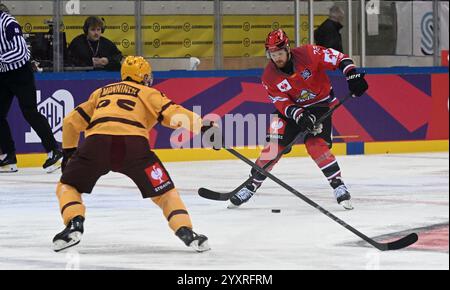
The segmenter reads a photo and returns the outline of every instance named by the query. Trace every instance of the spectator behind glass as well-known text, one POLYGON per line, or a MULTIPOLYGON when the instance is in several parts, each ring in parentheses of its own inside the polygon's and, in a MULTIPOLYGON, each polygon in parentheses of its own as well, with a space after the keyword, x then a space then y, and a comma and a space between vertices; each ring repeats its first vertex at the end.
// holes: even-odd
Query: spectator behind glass
POLYGON ((328 48, 332 48, 341 52, 343 52, 342 37, 340 31, 343 27, 344 20, 345 16, 344 10, 336 5, 330 8, 329 18, 320 25, 314 33, 315 43, 318 45, 328 48))
POLYGON ((81 67, 92 66, 96 69, 102 69, 112 71, 116 71, 120 70, 122 55, 118 48, 113 42, 102 36, 105 30, 105 24, 101 18, 94 16, 90 16, 85 21, 83 28, 84 33, 74 38, 69 46, 69 57, 72 65, 81 67))

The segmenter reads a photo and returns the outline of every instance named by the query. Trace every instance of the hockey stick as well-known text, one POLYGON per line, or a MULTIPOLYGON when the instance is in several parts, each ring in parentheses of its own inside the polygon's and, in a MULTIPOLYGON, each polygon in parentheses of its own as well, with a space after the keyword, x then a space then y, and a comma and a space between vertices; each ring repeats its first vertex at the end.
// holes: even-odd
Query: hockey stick
POLYGON ((235 150, 224 146, 224 149, 243 161, 262 174, 269 178, 301 199, 327 216, 368 243, 378 249, 382 251, 393 250, 401 249, 409 246, 414 243, 418 240, 418 236, 416 233, 412 233, 404 237, 392 242, 384 243, 379 243, 360 232, 316 203, 293 188, 273 175, 257 165, 235 150))
MULTIPOLYGON (((251 176, 231 192, 222 193, 204 188, 203 187, 198 190, 198 194, 202 197, 208 199, 221 201, 225 201, 230 199, 234 195, 242 189, 249 182, 254 178, 251 176)), ((308 131, 302 131, 295 137, 293 141, 292 141, 272 160, 265 164, 262 168, 265 169, 271 165, 281 156, 290 150, 293 145, 294 145, 308 133, 308 131)), ((351 93, 347 94, 342 101, 319 118, 315 123, 315 125, 322 123, 326 119, 338 108, 349 99, 353 96, 351 93)))

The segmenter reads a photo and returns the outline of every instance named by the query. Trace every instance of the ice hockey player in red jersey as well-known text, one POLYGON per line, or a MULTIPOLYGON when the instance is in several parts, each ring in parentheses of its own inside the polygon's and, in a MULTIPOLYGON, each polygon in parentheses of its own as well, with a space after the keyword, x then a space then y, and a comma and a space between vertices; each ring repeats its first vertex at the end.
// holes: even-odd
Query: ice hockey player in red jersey
MULTIPOLYGON (((332 87, 326 71, 340 69, 346 77, 350 91, 354 97, 359 97, 368 89, 368 85, 364 78, 364 74, 358 72, 352 60, 346 55, 333 49, 314 45, 305 45, 291 49, 289 45, 289 39, 283 30, 279 29, 269 33, 265 43, 267 57, 271 60, 267 65, 262 77, 262 83, 276 109, 277 117, 272 120, 268 133, 268 139, 270 140, 263 150, 256 164, 262 167, 276 157, 300 132, 309 130, 304 139, 307 151, 328 180, 334 191, 334 195, 338 203, 348 210, 353 209, 350 194, 341 177, 341 170, 335 157, 330 150, 332 146, 332 116, 328 117, 322 124, 315 126, 314 122, 338 102, 333 93, 332 87)), ((255 193, 266 177, 255 170, 251 170, 252 180, 243 188, 231 198, 228 208, 235 208, 248 201, 255 193)), ((271 170, 278 160, 277 160, 265 170, 271 170)))

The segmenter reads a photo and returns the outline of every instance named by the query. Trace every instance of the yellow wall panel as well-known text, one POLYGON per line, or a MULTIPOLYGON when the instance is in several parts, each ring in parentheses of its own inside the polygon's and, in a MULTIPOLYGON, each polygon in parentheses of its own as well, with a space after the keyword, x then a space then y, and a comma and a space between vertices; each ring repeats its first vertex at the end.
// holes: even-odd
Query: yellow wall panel
MULTIPOLYGON (((202 57, 214 57, 214 16, 210 15, 153 15, 143 17, 142 29, 143 51, 145 57, 187 57, 191 56, 202 57)), ((253 56, 264 56, 264 41, 268 33, 273 29, 284 28, 293 43, 295 39, 294 30, 294 17, 290 15, 261 15, 224 15, 223 20, 224 57, 253 56)), ((135 55, 135 16, 113 16, 102 16, 107 26, 104 36, 115 43, 124 55, 135 55)), ((16 16, 25 33, 36 32, 46 32, 50 28, 43 21, 51 19, 51 16, 16 16)), ((69 16, 62 17, 68 43, 76 36, 83 33, 82 27, 87 16, 69 16)), ((302 44, 308 43, 308 20, 307 16, 301 16, 301 28, 302 44)), ((315 17, 315 28, 325 20, 328 16, 320 15, 315 17)))
MULTIPOLYGON (((293 15, 272 15, 268 16, 242 15, 228 15, 223 17, 223 25, 224 57, 237 57, 242 56, 246 57, 253 56, 265 56, 265 50, 264 45, 267 34, 271 31, 280 28, 285 30, 293 46, 295 46, 295 28, 293 15)), ((308 33, 308 20, 307 16, 301 16, 300 21, 301 21, 300 34, 302 38, 302 44, 306 44, 309 42, 308 33)), ((315 27, 319 26, 322 22, 326 20, 328 16, 315 16, 314 21, 315 27)))
POLYGON ((199 57, 212 57, 214 54, 214 17, 209 15, 163 15, 159 16, 144 16, 142 25, 143 31, 143 51, 145 56, 150 57, 188 57, 192 56, 199 57))

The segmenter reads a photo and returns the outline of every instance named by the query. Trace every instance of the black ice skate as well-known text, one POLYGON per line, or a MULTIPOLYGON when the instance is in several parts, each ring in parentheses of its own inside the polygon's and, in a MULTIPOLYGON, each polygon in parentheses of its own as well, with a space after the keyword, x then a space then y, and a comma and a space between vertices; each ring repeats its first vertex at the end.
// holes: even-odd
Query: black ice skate
POLYGON ((66 249, 76 245, 81 241, 81 238, 84 231, 83 224, 85 219, 81 216, 77 216, 71 220, 65 229, 54 237, 53 242, 54 247, 53 248, 55 252, 58 252, 66 249))
POLYGON ((194 250, 198 252, 202 252, 207 251, 211 249, 208 243, 208 239, 206 236, 199 234, 196 233, 191 229, 187 227, 180 227, 175 234, 189 247, 193 248, 194 250))
POLYGON ((57 150, 52 150, 54 151, 50 152, 49 157, 45 162, 43 165, 44 171, 45 169, 47 173, 51 173, 55 171, 61 167, 61 163, 60 160, 62 159, 63 155, 63 154, 61 151, 57 150))
POLYGON ((334 189, 334 194, 338 203, 342 206, 347 210, 352 210, 353 208, 351 201, 351 196, 347 188, 343 182, 339 179, 336 178, 331 181, 331 185, 334 189))
POLYGON ((6 154, 6 156, 2 159, 0 161, 0 173, 11 173, 16 172, 18 171, 17 166, 17 162, 16 155, 14 154, 6 154))
POLYGON ((230 198, 230 202, 226 208, 231 209, 236 208, 250 200, 250 199, 255 193, 256 192, 254 184, 250 184, 244 187, 238 192, 230 198))

